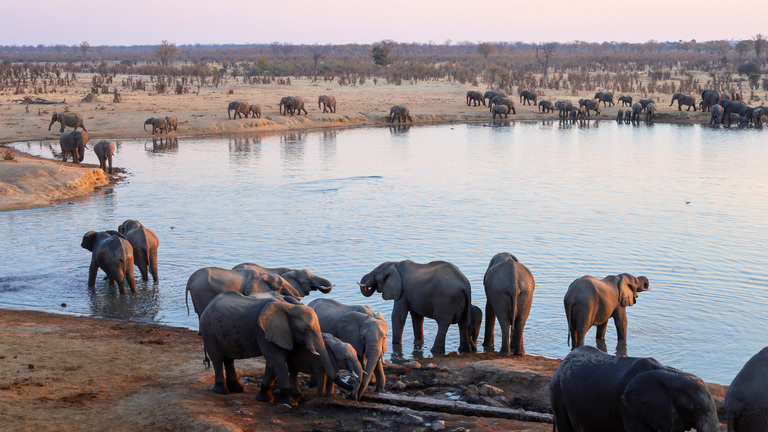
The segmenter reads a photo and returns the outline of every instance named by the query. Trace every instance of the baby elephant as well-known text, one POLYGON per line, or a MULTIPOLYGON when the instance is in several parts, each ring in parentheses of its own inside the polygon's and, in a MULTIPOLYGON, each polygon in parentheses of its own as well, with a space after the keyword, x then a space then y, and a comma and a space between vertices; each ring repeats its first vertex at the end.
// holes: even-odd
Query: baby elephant
POLYGON ((94 151, 99 161, 100 167, 103 171, 107 171, 107 160, 109 165, 108 172, 110 174, 112 174, 112 158, 116 148, 115 142, 113 141, 108 142, 103 139, 94 145, 94 151))
POLYGON ((99 267, 106 273, 110 285, 117 284, 121 294, 126 294, 125 281, 130 287, 132 292, 136 292, 133 267, 134 263, 133 250, 130 243, 119 233, 115 231, 104 231, 100 232, 90 231, 83 236, 81 246, 92 252, 92 258, 89 269, 88 287, 94 287, 99 267))
POLYGON ((158 282, 157 251, 159 244, 159 240, 156 234, 152 231, 146 228, 138 220, 125 220, 118 228, 118 232, 129 242, 132 247, 133 261, 139 269, 143 280, 149 280, 147 268, 149 267, 155 282, 158 282))
POLYGON ((495 120, 497 115, 498 115, 500 119, 503 114, 504 118, 508 118, 509 108, 508 106, 504 105, 494 105, 492 108, 493 115, 493 119, 495 120))
POLYGON ((165 118, 167 126, 167 132, 173 131, 177 131, 178 120, 176 116, 166 116, 165 118))

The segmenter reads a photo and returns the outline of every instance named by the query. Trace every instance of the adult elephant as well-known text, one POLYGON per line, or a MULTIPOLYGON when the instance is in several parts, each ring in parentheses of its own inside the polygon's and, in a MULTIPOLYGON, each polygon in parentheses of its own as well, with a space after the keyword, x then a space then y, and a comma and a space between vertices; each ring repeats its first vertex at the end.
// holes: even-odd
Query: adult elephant
POLYGON ((397 118, 399 123, 404 122, 408 120, 412 122, 414 121, 410 115, 409 107, 402 105, 396 105, 391 107, 388 119, 389 123, 393 123, 395 118, 397 118))
POLYGON ((623 123, 624 117, 624 111, 621 109, 619 109, 617 113, 617 117, 616 119, 618 123, 623 123))
POLYGON ((588 275, 577 279, 571 283, 564 297, 564 305, 569 331, 569 342, 573 340, 572 349, 583 345, 586 332, 593 326, 597 326, 596 340, 604 340, 608 321, 612 317, 616 327, 619 340, 626 340, 627 326, 626 308, 635 304, 639 292, 649 291, 649 280, 644 276, 636 277, 627 273, 617 275, 610 275, 602 279, 597 279, 588 275))
POLYGON ((48 129, 50 131, 52 126, 56 121, 60 122, 60 133, 63 133, 65 131, 65 127, 72 127, 74 131, 79 127, 83 129, 83 131, 87 131, 84 125, 82 115, 75 113, 59 113, 53 112, 50 123, 48 129))
POLYGON ((248 112, 250 108, 250 104, 246 101, 233 101, 228 104, 228 118, 231 119, 233 118, 231 112, 234 111, 234 117, 235 119, 243 117, 248 118, 248 112))
POLYGON ((538 96, 535 92, 525 90, 520 92, 520 102, 523 106, 524 105, 528 102, 528 105, 536 104, 536 103, 538 96))
POLYGON ((129 285, 132 292, 136 293, 133 264, 133 251, 131 245, 119 232, 109 230, 100 232, 90 231, 83 236, 81 246, 92 253, 91 261, 89 269, 88 286, 94 288, 98 269, 103 269, 111 285, 117 285, 122 295, 126 294, 125 283, 129 285))
POLYGON ((165 118, 167 125, 167 130, 168 132, 177 130, 178 122, 178 118, 175 116, 166 116, 165 118))
POLYGON ((508 356, 512 350, 514 355, 525 356, 523 337, 523 332, 530 310, 535 284, 534 279, 528 268, 518 261, 514 255, 505 252, 497 254, 492 258, 485 273, 483 282, 487 299, 485 311, 486 322, 483 346, 487 349, 493 349, 494 343, 494 325, 497 317, 501 330, 502 339, 500 355, 508 356))
POLYGON ((579 99, 579 106, 586 108, 586 116, 590 116, 589 110, 595 111, 595 115, 600 114, 599 107, 601 102, 597 99, 579 99))
POLYGON ((655 103, 649 103, 646 107, 646 123, 648 124, 652 123, 656 111, 656 107, 655 103))
POLYGON ((550 382, 550 395, 555 426, 559 432, 588 431, 633 432, 638 431, 686 431, 694 428, 700 432, 718 432, 720 428, 714 400, 703 381, 694 375, 665 366, 652 358, 618 357, 606 354, 593 347, 583 346, 569 352, 553 375, 550 382))
POLYGON ((629 120, 633 122, 639 122, 640 116, 644 108, 641 102, 636 102, 632 105, 632 109, 629 120))
POLYGON ((540 112, 546 113, 548 112, 552 112, 554 108, 554 106, 552 102, 547 100, 540 100, 538 104, 538 108, 540 112))
POLYGON ((701 96, 701 100, 700 105, 702 112, 710 111, 711 107, 718 103, 720 99, 720 93, 715 90, 707 89, 702 91, 701 96))
POLYGON ((723 118, 724 110, 722 106, 717 103, 710 107, 710 112, 711 112, 709 124, 712 125, 717 125, 722 124, 723 118))
POLYGON ((477 91, 469 90, 466 95, 466 102, 468 106, 478 106, 481 104, 485 107, 485 101, 481 92, 477 91))
POLYGON ((63 132, 60 136, 60 146, 62 154, 62 161, 66 162, 71 154, 73 163, 78 163, 83 161, 84 157, 85 147, 89 140, 89 136, 87 132, 74 130, 63 132))
POLYGON ((675 93, 672 97, 670 105, 671 107, 676 100, 678 103, 678 108, 681 112, 683 104, 684 105, 688 106, 687 111, 690 111, 691 107, 693 107, 693 110, 696 111, 696 107, 695 100, 692 96, 681 93, 675 93))
POLYGON ((346 305, 335 300, 322 298, 313 300, 309 305, 317 314, 320 325, 322 331, 329 333, 343 341, 351 344, 357 353, 358 360, 363 367, 363 372, 358 383, 354 386, 353 395, 354 400, 360 400, 374 376, 376 377, 376 392, 383 392, 385 387, 386 379, 383 368, 383 357, 387 349, 387 324, 382 313, 375 313, 367 306, 346 305))
POLYGON ((504 92, 500 91, 496 91, 488 90, 490 91, 486 91, 483 95, 483 99, 484 105, 486 105, 485 101, 487 100, 489 104, 493 98, 498 96, 505 97, 507 96, 504 92))
POLYGON ((511 112, 512 114, 516 114, 515 106, 514 102, 509 98, 505 96, 496 96, 489 102, 490 112, 494 113, 494 107, 498 105, 502 105, 508 107, 507 113, 511 112))
POLYGON ((110 141, 102 140, 95 144, 93 148, 99 162, 100 167, 104 172, 108 171, 109 174, 112 174, 112 159, 116 148, 115 141, 110 141), (109 166, 107 171, 107 161, 109 166))
POLYGON ((473 350, 469 336, 469 319, 471 303, 471 288, 468 280, 454 264, 444 261, 435 261, 425 264, 417 263, 410 260, 395 262, 384 262, 363 277, 359 283, 362 294, 368 298, 376 292, 381 292, 384 300, 395 300, 391 317, 393 330, 392 344, 401 345, 403 329, 407 315, 410 313, 416 340, 423 340, 423 323, 424 317, 435 319, 438 325, 438 331, 431 352, 435 354, 444 353, 446 333, 451 324, 458 323, 460 335, 459 352, 469 352, 473 350))
POLYGON ((622 107, 625 106, 631 107, 633 103, 633 98, 630 96, 623 95, 618 98, 618 99, 621 104, 622 107))
POLYGON ((559 101, 555 104, 558 105, 559 103, 559 107, 555 107, 559 109, 559 118, 562 120, 567 120, 569 114, 573 107, 572 101, 568 100, 561 100, 563 101, 559 101))
POLYGON ((336 111, 336 98, 333 96, 323 95, 318 97, 318 109, 322 104, 323 113, 328 113, 326 112, 335 113, 336 111))
POLYGON ((600 102, 603 102, 604 108, 609 102, 611 106, 615 105, 614 101, 613 100, 613 94, 612 92, 608 92, 600 91, 602 92, 597 92, 593 98, 597 100, 598 106, 600 102))
POLYGON ((292 117, 296 113, 300 114, 303 109, 305 115, 309 114, 308 113, 305 107, 304 101, 301 97, 291 96, 281 98, 279 106, 281 114, 286 115, 289 113, 292 117))
POLYGON ((733 380, 725 395, 725 404, 727 419, 727 432, 761 432, 768 431, 768 346, 752 357, 743 367, 733 380))
POLYGON ((722 106, 724 111, 723 114, 723 123, 727 118, 729 126, 732 124, 732 120, 731 115, 735 114, 740 117, 744 116, 748 112, 749 107, 740 100, 721 99, 718 104, 722 106))
POLYGON ((331 292, 333 285, 329 280, 316 275, 308 269, 295 269, 284 267, 272 268, 268 268, 252 263, 243 263, 233 267, 233 270, 246 270, 253 271, 258 275, 272 274, 281 276, 287 282, 298 291, 300 296, 308 296, 313 291, 319 291, 326 294, 331 292))
MULTIPOLYGON (((327 376, 343 387, 350 387, 339 379, 329 356, 322 337, 318 320, 313 310, 307 306, 286 301, 269 294, 263 294, 249 297, 237 292, 223 292, 210 302, 200 318, 200 328, 207 360, 213 364, 215 380, 212 390, 217 393, 242 392, 243 388, 238 379, 233 360, 264 356, 266 363, 265 373, 262 382, 262 388, 271 388, 273 376, 276 379, 281 403, 292 405, 291 377, 288 365, 289 359, 303 354, 298 348, 305 349, 319 358, 319 365, 327 376)), ((269 400, 268 394, 260 392, 256 400, 265 401, 269 400)))
POLYGON ((645 110, 646 106, 650 103, 654 103, 656 102, 652 99, 642 99, 637 102, 639 102, 641 106, 643 111, 645 110))
POLYGON ((118 232, 124 236, 129 242, 133 248, 134 264, 138 267, 143 280, 148 282, 149 278, 147 274, 151 273, 155 282, 159 281, 158 272, 157 257, 159 242, 157 235, 151 230, 146 228, 138 220, 125 220, 118 228, 118 232))
POLYGON ((144 129, 146 132, 146 125, 152 125, 152 134, 159 133, 168 133, 168 129, 167 122, 164 118, 151 118, 153 117, 147 119, 144 123, 144 129))

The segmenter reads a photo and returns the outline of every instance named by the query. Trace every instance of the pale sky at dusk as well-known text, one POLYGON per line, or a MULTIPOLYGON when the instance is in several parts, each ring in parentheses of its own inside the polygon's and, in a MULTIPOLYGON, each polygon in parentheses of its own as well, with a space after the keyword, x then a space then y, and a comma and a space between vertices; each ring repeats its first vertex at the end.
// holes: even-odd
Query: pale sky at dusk
POLYGON ((643 42, 652 39, 660 41, 734 39, 747 39, 758 33, 768 34, 768 2, 752 0, 726 3, 709 0, 589 0, 581 3, 570 0, 419 0, 381 1, 359 0, 253 0, 167 0, 114 2, 109 0, 25 1, 5 1, 0 18, 0 45, 77 44, 86 40, 92 45, 157 45, 164 39, 177 44, 270 43, 275 41, 296 44, 314 44, 370 43, 385 39, 407 42, 484 41, 567 42, 575 40, 594 42, 612 41, 643 42))

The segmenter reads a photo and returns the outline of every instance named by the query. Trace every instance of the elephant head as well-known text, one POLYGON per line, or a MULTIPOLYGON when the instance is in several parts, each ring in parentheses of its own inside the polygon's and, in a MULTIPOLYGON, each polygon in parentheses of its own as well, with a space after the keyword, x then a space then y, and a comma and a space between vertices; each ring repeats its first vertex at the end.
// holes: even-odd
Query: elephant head
POLYGON ((90 231, 84 235, 80 246, 87 250, 92 252, 97 241, 104 239, 105 237, 114 236, 122 238, 126 238, 122 234, 116 231, 111 230, 103 231, 102 232, 90 231))
POLYGON ((372 296, 374 292, 381 292, 384 300, 397 300, 402 296, 403 290, 402 279, 396 266, 396 262, 384 262, 378 266, 372 271, 364 276, 359 283, 362 294, 367 297, 372 296))
POLYGON ((284 278, 278 275, 270 274, 264 274, 251 279, 243 289, 243 295, 250 295, 253 293, 263 293, 276 292, 284 296, 290 296, 296 298, 301 298, 302 296, 298 290, 284 278))
POLYGON ((118 233, 124 236, 127 232, 137 228, 139 228, 143 226, 139 221, 135 220, 125 220, 118 228, 118 233))
POLYGON ((622 306, 627 307, 634 305, 636 301, 639 292, 641 292, 649 290, 649 280, 644 276, 636 277, 627 273, 618 274, 616 283, 619 293, 619 301, 622 306))
POLYGON ((51 121, 49 125, 48 130, 50 131, 53 124, 57 121, 59 121, 59 117, 58 113, 54 112, 52 115, 51 121))
POLYGON ((286 280, 299 291, 302 296, 309 295, 311 291, 316 290, 326 294, 332 290, 333 284, 328 280, 318 276, 306 269, 300 270, 292 270, 281 275, 286 280))
POLYGON ((358 354, 358 358, 364 366, 363 372, 353 390, 353 399, 359 400, 369 385, 375 372, 377 377, 377 391, 384 391, 385 378, 381 364, 387 349, 387 323, 382 314, 378 313, 373 316, 355 311, 344 313, 337 321, 337 331, 340 339, 351 344, 358 354))
POLYGON ((154 127, 154 118, 148 118, 144 123, 144 131, 146 131, 146 126, 147 124, 152 125, 153 129, 154 127))

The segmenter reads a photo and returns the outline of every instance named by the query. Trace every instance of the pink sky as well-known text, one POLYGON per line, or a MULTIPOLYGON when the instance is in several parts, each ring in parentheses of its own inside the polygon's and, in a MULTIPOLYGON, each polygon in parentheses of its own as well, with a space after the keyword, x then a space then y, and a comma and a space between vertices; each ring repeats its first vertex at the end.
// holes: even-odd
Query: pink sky
POLYGON ((108 0, 7 1, 0 16, 0 45, 77 44, 86 40, 92 45, 154 45, 165 39, 176 44, 269 43, 277 41, 296 44, 369 43, 384 39, 406 42, 485 41, 565 42, 579 40, 594 42, 613 41, 642 42, 652 39, 660 41, 734 39, 745 39, 760 33, 768 35, 768 1, 722 2, 708 0, 597 0, 581 2, 557 0, 411 0, 390 2, 365 0, 294 0, 290 1, 262 0, 177 0, 116 2, 108 0), (157 5, 164 5, 163 10, 158 12, 157 5))

